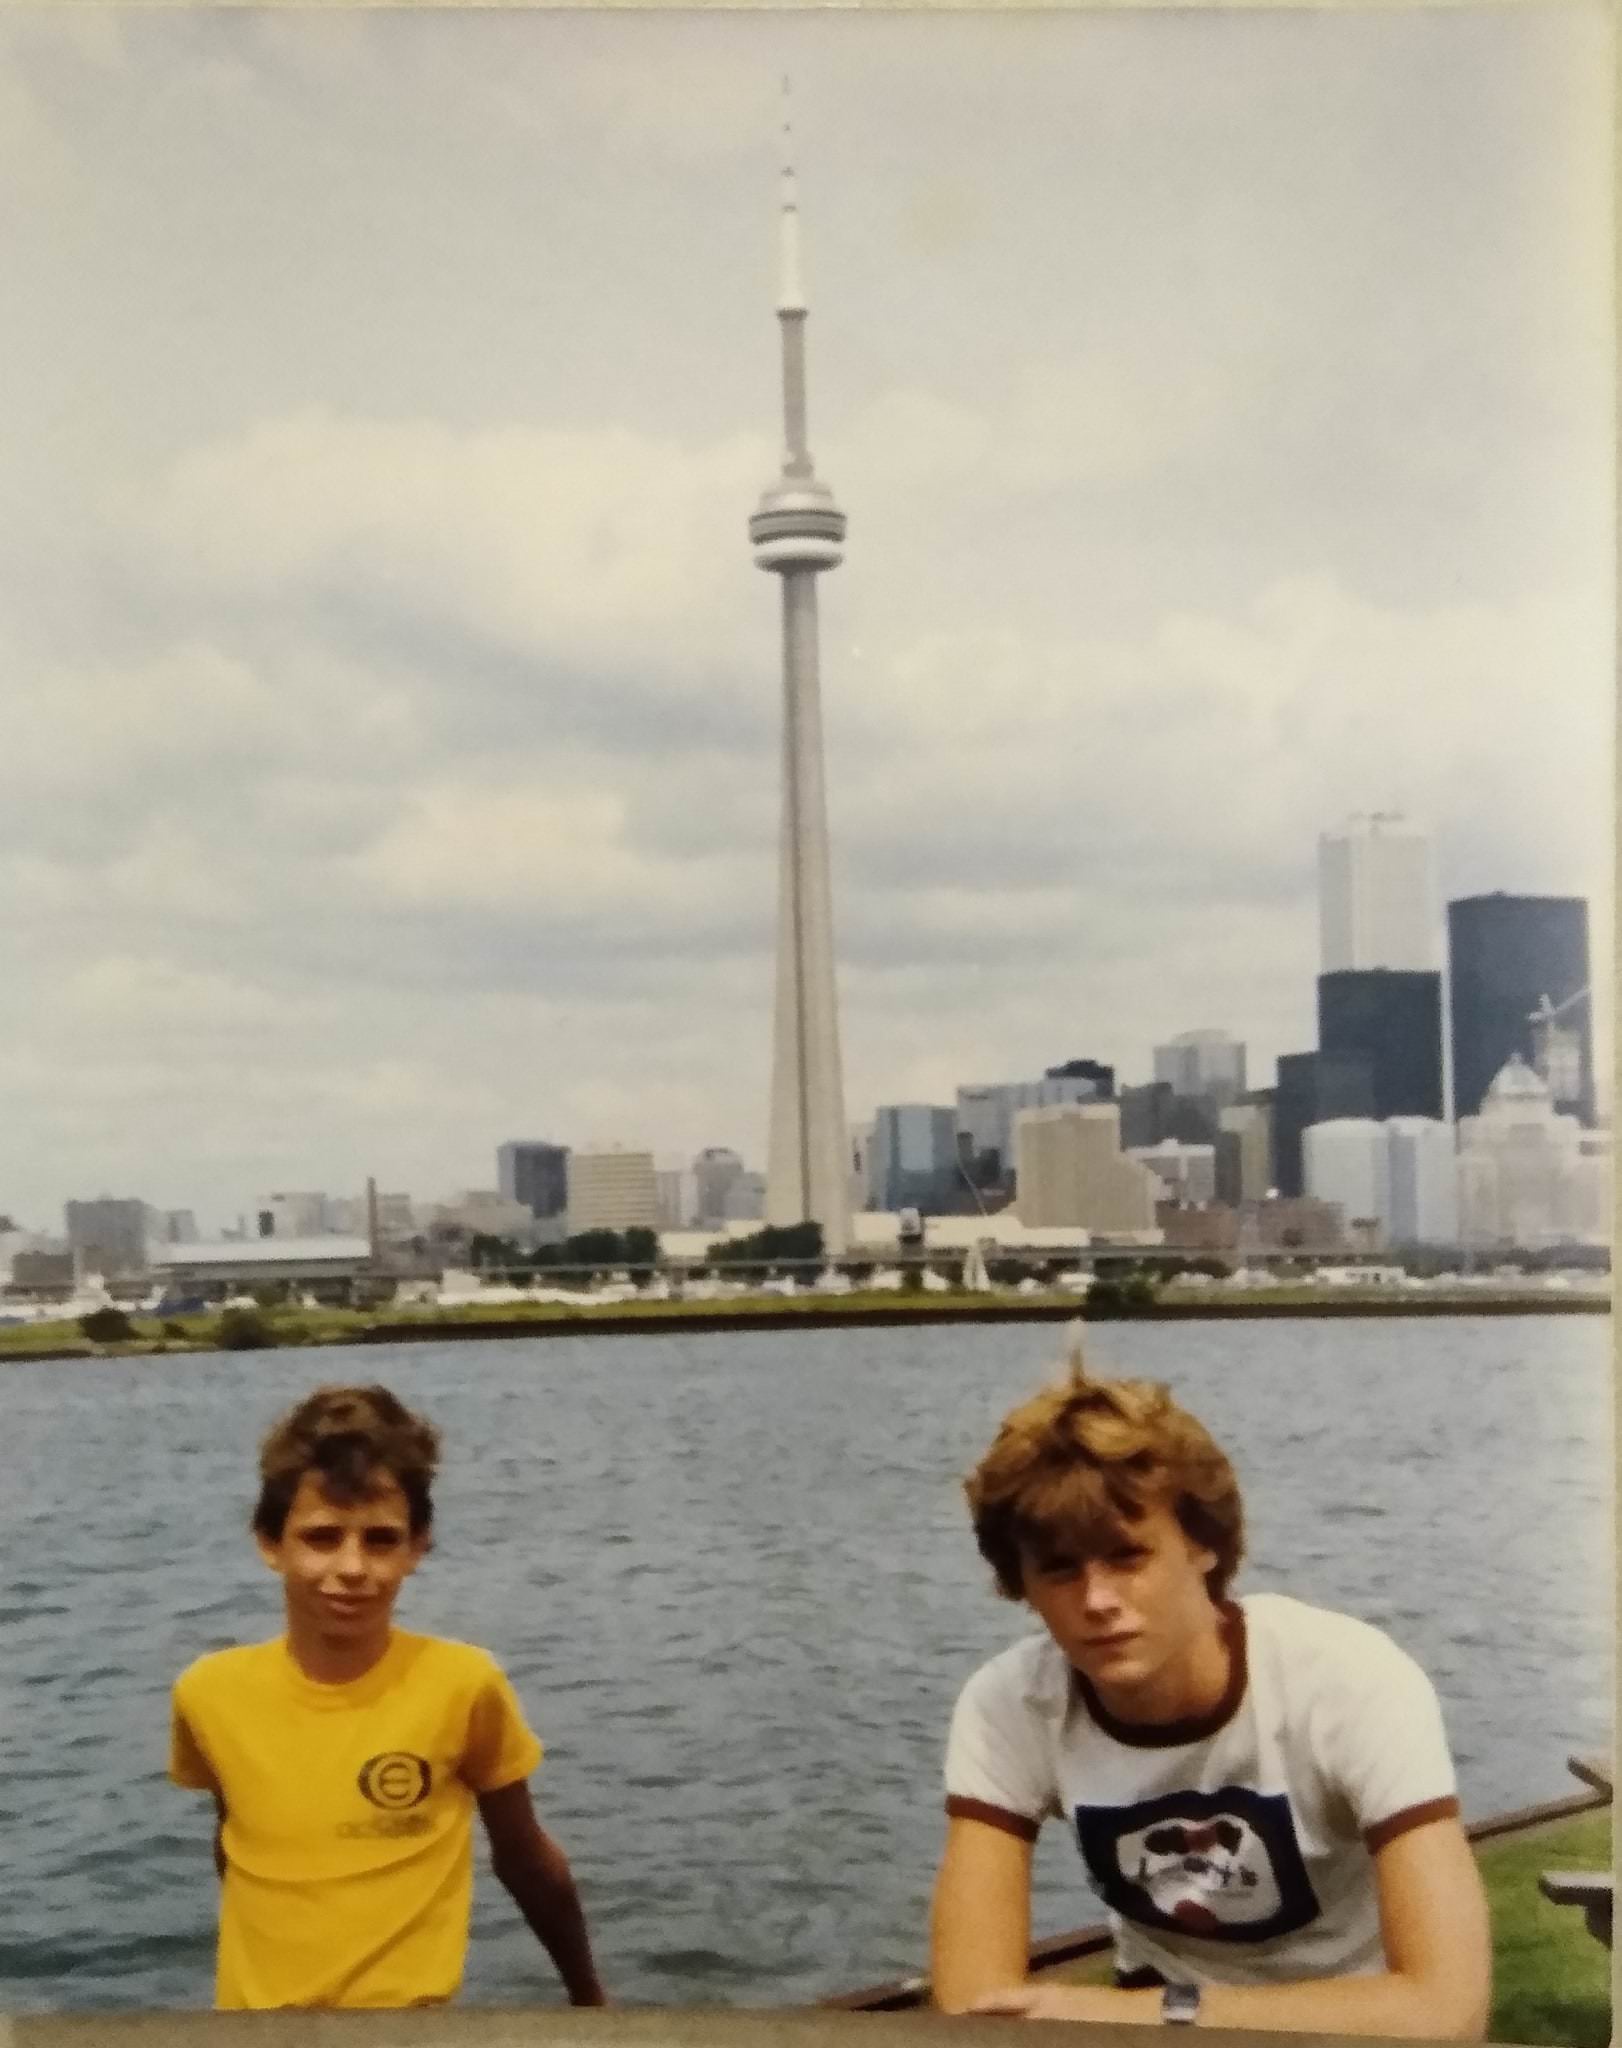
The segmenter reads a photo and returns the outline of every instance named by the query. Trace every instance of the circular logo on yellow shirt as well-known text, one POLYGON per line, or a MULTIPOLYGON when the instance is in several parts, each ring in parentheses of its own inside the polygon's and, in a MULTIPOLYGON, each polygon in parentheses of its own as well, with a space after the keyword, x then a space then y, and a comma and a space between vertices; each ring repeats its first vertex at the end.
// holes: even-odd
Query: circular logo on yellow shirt
POLYGON ((412 1753, 395 1751, 380 1753, 363 1763, 357 1778, 358 1787, 367 1800, 380 1808, 396 1811, 416 1806, 427 1796, 431 1781, 431 1768, 427 1760, 412 1753))

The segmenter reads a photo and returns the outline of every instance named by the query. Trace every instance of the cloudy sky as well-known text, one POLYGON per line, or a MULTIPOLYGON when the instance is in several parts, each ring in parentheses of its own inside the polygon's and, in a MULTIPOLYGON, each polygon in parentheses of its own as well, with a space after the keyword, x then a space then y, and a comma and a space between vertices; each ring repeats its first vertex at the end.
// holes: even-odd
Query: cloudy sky
POLYGON ((0 16, 0 664, 0 1210, 50 1228, 65 1198, 109 1190, 227 1220, 268 1189, 487 1186, 504 1136, 762 1152, 768 1078, 778 705, 776 585, 751 567, 744 522, 779 460, 774 221, 779 75, 793 73, 806 242, 813 452, 851 519, 847 563, 822 583, 825 719, 850 1114, 1090 1054, 1145 1079, 1155 1041, 1202 1024, 1244 1036, 1255 1082, 1313 1039, 1316 833, 1352 810, 1401 807, 1434 832, 1442 891, 1587 892, 1603 937, 1611 781, 1610 47, 1599 6, 1410 11, 956 15, 6 9, 0 16))

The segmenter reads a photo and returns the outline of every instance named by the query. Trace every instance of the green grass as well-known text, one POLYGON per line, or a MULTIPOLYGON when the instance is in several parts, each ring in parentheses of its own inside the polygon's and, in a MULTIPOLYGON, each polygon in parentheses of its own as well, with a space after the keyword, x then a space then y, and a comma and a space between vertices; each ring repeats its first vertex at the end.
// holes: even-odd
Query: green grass
POLYGON ((0 1354, 24 1358, 32 1352, 45 1350, 56 1351, 70 1347, 80 1348, 86 1357, 98 1356, 97 1347, 82 1335, 75 1321, 67 1321, 0 1327, 0 1354))
POLYGON ((1539 1872, 1565 1868, 1609 1868, 1611 1856, 1611 1813, 1604 1809, 1531 1833, 1482 1843, 1478 1855, 1492 1913, 1495 1959, 1495 1995, 1489 2035, 1492 2040, 1531 2044, 1569 2044, 1569 2048, 1604 2048, 1610 2037, 1610 1953, 1588 1933, 1581 1911, 1545 1901, 1537 1887, 1539 1872))
MULTIPOLYGON (((662 1328, 697 1316, 720 1322, 767 1313, 783 1324, 816 1322, 835 1329, 853 1312, 950 1321, 966 1308, 983 1306, 988 1297, 906 1288, 895 1290, 860 1289, 843 1296, 800 1294, 788 1297, 757 1294, 722 1300, 629 1301, 589 1304, 517 1303, 464 1304, 448 1308, 402 1303, 362 1310, 281 1308, 267 1312, 278 1345, 314 1345, 346 1342, 379 1323, 415 1325, 424 1331, 491 1322, 584 1326, 611 1317, 662 1328)), ((152 1317, 135 1317, 136 1342, 98 1346, 84 1338, 74 1319, 0 1328, 0 1358, 24 1359, 38 1352, 70 1352, 87 1357, 215 1350, 218 1315, 200 1314, 178 1318, 178 1328, 167 1331, 152 1317)), ((1167 1303, 1194 1302, 1233 1313, 1249 1306, 1278 1309, 1300 1304, 1323 1307, 1326 1296, 1309 1288, 1283 1286, 1241 1294, 1168 1288, 1167 1303)), ((1064 1305, 1081 1314, 1080 1298, 1061 1289, 1002 1299, 999 1306, 1011 1321, 1025 1312, 1064 1305)))
MULTIPOLYGON (((695 1317, 722 1319, 767 1311, 786 1322, 820 1320, 835 1323, 850 1310, 951 1315, 974 1297, 906 1289, 857 1291, 845 1296, 775 1296, 758 1294, 722 1300, 650 1301, 606 1301, 600 1304, 528 1302, 467 1303, 445 1308, 402 1301, 360 1311, 334 1307, 272 1309, 264 1312, 279 1345, 343 1343, 377 1324, 410 1324, 429 1332, 435 1327, 486 1323, 583 1324, 610 1317, 660 1324, 695 1317)), ((218 1323, 216 1314, 197 1314, 173 1319, 180 1333, 167 1332, 155 1317, 134 1316, 135 1343, 94 1346, 71 1319, 0 1328, 0 1356, 26 1357, 30 1352, 74 1349, 86 1357, 214 1349, 218 1323)), ((1064 1295, 1023 1296, 1022 1302, 1050 1302, 1064 1295)))

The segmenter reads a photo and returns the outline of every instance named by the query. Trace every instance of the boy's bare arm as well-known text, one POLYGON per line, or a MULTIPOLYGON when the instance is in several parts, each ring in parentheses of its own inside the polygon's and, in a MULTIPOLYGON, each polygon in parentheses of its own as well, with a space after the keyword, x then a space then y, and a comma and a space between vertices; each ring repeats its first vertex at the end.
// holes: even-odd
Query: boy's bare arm
POLYGON ((983 1995, 1024 1979, 1030 1942, 1031 1843, 979 1819, 955 1816, 948 1819, 945 1847, 935 1889, 931 1927, 931 1973, 933 2001, 942 2012, 961 2012, 983 1995))
POLYGON ((479 1809, 490 1843, 494 1871, 555 1963, 573 2006, 603 2005, 608 2002, 595 1968, 582 1907, 565 1853, 536 1819, 527 1783, 521 1781, 478 1796, 479 1809))

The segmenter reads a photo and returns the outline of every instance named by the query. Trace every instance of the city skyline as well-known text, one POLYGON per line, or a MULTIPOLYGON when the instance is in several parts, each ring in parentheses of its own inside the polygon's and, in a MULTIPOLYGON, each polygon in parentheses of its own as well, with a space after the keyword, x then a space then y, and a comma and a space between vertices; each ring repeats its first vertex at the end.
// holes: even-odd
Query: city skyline
POLYGON ((948 17, 105 12, 92 8, 0 19, 1 203, 13 252, 0 528, 7 776, 0 841, 0 1206, 40 1224, 102 1186, 219 1215, 257 1186, 484 1186, 494 1143, 519 1131, 764 1157, 771 1004, 777 690, 771 596, 741 546, 740 514, 775 467, 771 193, 779 75, 793 73, 813 254, 815 448, 851 520, 851 559, 826 594, 824 707, 850 1104, 926 1101, 1084 1052, 1138 1078, 1153 1045, 1205 1024, 1246 1040, 1253 1084, 1314 1038, 1316 836, 1352 812, 1401 809, 1434 838, 1440 899, 1497 891, 1587 897, 1596 989, 1609 988, 1610 623, 1609 28, 1598 10, 948 17))
MULTIPOLYGON (((1448 1138, 1448 1150, 1465 1136, 1426 1094, 1438 1095, 1444 1054, 1441 1012, 1416 985, 1441 976, 1402 970, 1345 970, 1318 977, 1318 1046, 1282 1059, 1277 1077, 1246 1086, 1246 1041, 1223 1028, 1195 1027, 1179 1033, 1169 1044, 1146 1049, 1153 1079, 1140 1082, 1082 1057, 1046 1069, 1045 1078, 959 1079, 951 1103, 878 1103, 870 1117, 848 1124, 847 1216, 858 1210, 917 1206, 930 1215, 960 1211, 968 1181, 959 1162, 961 1139, 971 1138, 976 1153, 990 1143, 1007 1163, 1015 1151, 1006 1132, 986 1126, 987 1096, 1014 1097, 1023 1105, 1113 1102, 1122 1110, 1121 1154, 1149 1163, 1161 1152, 1188 1153, 1180 1138, 1127 1140, 1125 1121, 1133 1099, 1166 1088, 1179 1097, 1198 1097, 1228 1125, 1225 1104, 1266 1102, 1269 1121, 1297 1080, 1287 1081, 1283 1069, 1349 1055, 1346 1034, 1362 1041, 1353 1063, 1370 1068, 1352 1092, 1368 1096, 1361 1109, 1321 1102, 1292 1141, 1297 1152, 1315 1129, 1326 1143, 1340 1144, 1354 1130, 1359 1145, 1411 1130, 1448 1138), (909 1185, 900 1196, 883 1192, 893 1170, 924 1174, 931 1186, 909 1185), (922 1141, 919 1119, 944 1120, 945 1131, 922 1141), (1338 1025, 1325 1015, 1326 990, 1346 1013, 1338 1025), (1367 1031, 1371 1010, 1392 1010, 1371 1039, 1367 1031), (1380 1098, 1391 1091, 1413 1097, 1406 1105, 1380 1098), (890 1163, 873 1170, 881 1153, 890 1163)), ((473 1220, 471 1211, 490 1202, 515 1200, 535 1213, 574 1222, 568 1198, 566 1162, 575 1157, 605 1167, 617 1159, 642 1161, 652 1183, 671 1179, 698 1186, 707 1165, 726 1161, 759 1187, 760 1205, 746 1213, 766 1222, 766 1174, 755 1170, 729 1146, 709 1143, 689 1158, 655 1146, 644 1137, 583 1145, 555 1135, 549 1139, 505 1139, 494 1145, 495 1187, 466 1185, 425 1196, 418 1188, 380 1197, 400 1211, 394 1227, 405 1230, 404 1211, 415 1211, 414 1228, 424 1228, 430 1215, 462 1209, 468 1229, 496 1229, 496 1223, 473 1220), (549 1198, 537 1208, 538 1174, 551 1176, 549 1198)), ((302 1237, 357 1228, 332 1216, 368 1208, 370 1183, 364 1193, 268 1193, 261 1183, 245 1209, 215 1222, 209 1235, 252 1236, 253 1212, 266 1207, 329 1212, 321 1222, 302 1221, 290 1233, 302 1237)), ((1585 931, 1587 904, 1579 900, 1498 897, 1458 900, 1446 906, 1450 926, 1455 913, 1507 912, 1520 919, 1558 909, 1569 948, 1571 931, 1585 931)), ((138 1195, 115 1196, 104 1186, 95 1197, 69 1198, 65 1205, 71 1237, 74 1208, 145 1209, 157 1224, 184 1217, 186 1242, 199 1237, 192 1209, 166 1210, 138 1195)), ((1537 1071, 1539 1088, 1546 1083, 1531 1036, 1495 1067, 1495 1080, 1513 1094, 1526 1092, 1526 1074, 1537 1071), (1526 1048, 1532 1048, 1532 1068, 1525 1066, 1526 1048)), ((1531 1021, 1523 995, 1512 999, 1507 1018, 1493 1017, 1490 1024, 1514 1029, 1531 1021)), ((11 1216, 10 1227, 38 1240, 55 1238, 54 1229, 11 1216)), ((1300 1192, 1271 1140, 1280 1195, 1300 1192)), ((1012 1131, 1014 1104, 1006 1101, 993 1118, 1012 1131)), ((1233 1199, 1210 1191, 1189 1197, 1196 1202, 1233 1199)), ((275 1235, 286 1236, 290 1228, 284 1215, 276 1222, 275 1235)), ((1192 1151, 1212 1151, 1212 1137, 1192 1151)), ((1550 1111, 1562 1107, 1551 1088, 1550 1111)))

